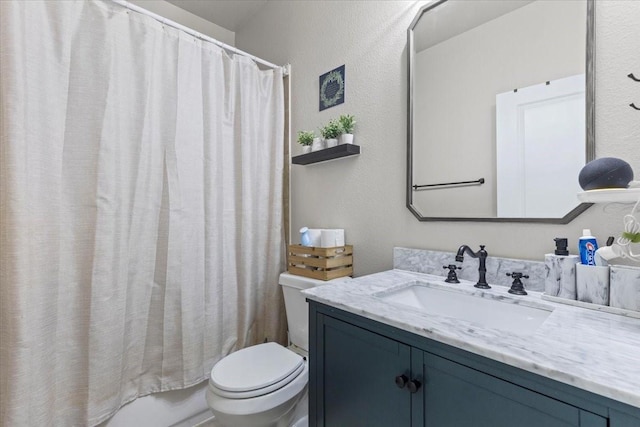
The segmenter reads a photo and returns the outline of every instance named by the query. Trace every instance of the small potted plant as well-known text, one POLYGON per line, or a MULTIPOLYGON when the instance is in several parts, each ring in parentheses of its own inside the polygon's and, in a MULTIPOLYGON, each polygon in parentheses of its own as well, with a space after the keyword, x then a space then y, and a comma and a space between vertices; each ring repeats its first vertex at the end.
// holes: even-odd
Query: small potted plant
POLYGON ((353 144, 353 133, 354 127, 356 123, 354 115, 341 115, 338 120, 341 130, 340 140, 340 144, 353 144))
POLYGON ((315 133, 312 131, 299 131, 297 140, 300 145, 302 145, 303 149, 303 154, 309 153, 311 150, 311 146, 313 142, 315 137, 315 133))
POLYGON ((326 142, 326 147, 332 147, 337 146, 338 142, 337 138, 341 135, 341 127, 338 121, 334 119, 331 119, 328 124, 320 129, 322 135, 326 142))

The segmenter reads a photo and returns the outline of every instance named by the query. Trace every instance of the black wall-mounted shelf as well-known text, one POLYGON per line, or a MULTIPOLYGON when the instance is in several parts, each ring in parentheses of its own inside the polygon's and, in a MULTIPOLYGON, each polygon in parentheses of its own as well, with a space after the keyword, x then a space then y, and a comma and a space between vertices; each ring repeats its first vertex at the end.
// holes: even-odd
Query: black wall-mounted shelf
POLYGON ((292 164, 306 165, 335 159, 343 157, 351 156, 360 154, 360 146, 353 144, 342 144, 334 147, 296 156, 292 158, 292 164))

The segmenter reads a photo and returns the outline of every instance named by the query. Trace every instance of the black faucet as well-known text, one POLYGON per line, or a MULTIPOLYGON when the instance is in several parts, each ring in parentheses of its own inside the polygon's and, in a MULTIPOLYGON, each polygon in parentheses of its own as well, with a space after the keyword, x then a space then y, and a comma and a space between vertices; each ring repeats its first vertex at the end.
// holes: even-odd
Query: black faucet
POLYGON ((479 258, 479 269, 478 267, 479 277, 478 282, 474 285, 476 288, 485 289, 489 289, 490 287, 486 281, 486 259, 488 255, 487 251, 484 249, 486 245, 480 245, 480 250, 474 253, 467 245, 462 245, 458 250, 455 259, 458 262, 462 262, 464 259, 464 253, 467 252, 467 254, 474 258, 479 258))

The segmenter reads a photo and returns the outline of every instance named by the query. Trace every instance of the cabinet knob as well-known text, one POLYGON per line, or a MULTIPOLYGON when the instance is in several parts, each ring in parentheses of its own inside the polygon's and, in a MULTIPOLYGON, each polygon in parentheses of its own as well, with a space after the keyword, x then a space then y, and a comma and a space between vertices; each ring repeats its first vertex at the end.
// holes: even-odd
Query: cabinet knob
POLYGON ((400 375, 395 377, 395 384, 401 389, 405 387, 408 381, 408 377, 404 375, 400 375))
POLYGON ((417 380, 412 380, 407 383, 409 392, 412 393, 416 393, 419 389, 421 386, 421 382, 417 380))

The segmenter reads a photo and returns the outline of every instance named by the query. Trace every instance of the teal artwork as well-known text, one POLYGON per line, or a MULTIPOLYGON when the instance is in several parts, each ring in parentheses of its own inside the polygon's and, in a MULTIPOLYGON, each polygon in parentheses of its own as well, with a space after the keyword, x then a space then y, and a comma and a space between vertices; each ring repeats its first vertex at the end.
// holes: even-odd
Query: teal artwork
POLYGON ((345 64, 320 76, 319 81, 319 110, 321 111, 339 104, 344 103, 345 89, 345 64))

